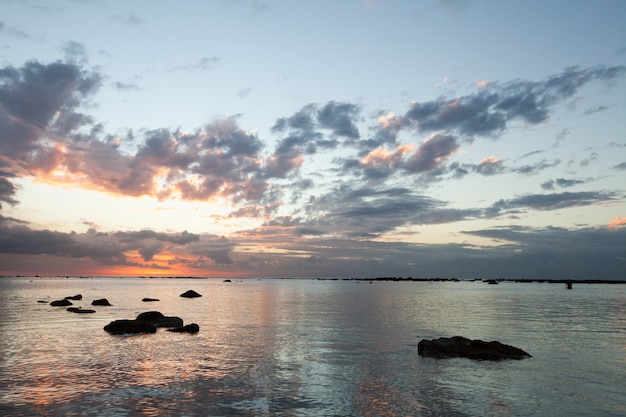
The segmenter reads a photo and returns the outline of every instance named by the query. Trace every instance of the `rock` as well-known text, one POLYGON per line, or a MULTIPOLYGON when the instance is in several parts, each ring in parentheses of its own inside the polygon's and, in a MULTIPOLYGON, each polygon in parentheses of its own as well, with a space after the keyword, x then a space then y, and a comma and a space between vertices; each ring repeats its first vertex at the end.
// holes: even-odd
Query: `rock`
POLYGON ((147 297, 142 299, 143 302, 157 302, 161 300, 154 298, 147 298, 147 297))
POLYGON ((167 329, 167 331, 174 332, 199 333, 199 325, 195 323, 192 323, 181 327, 178 327, 167 329))
POLYGON ((201 297, 201 295, 193 290, 189 290, 184 293, 180 295, 180 297, 189 298, 194 298, 201 297))
POLYGON ((80 294, 76 294, 78 295, 70 296, 66 296, 65 299, 72 300, 82 300, 82 295, 80 294))
POLYGON ((80 307, 70 307, 66 309, 67 311, 82 314, 95 313, 96 311, 92 309, 83 309, 80 307))
POLYGON ((48 303, 48 301, 44 300, 38 300, 37 303, 48 303))
POLYGON ((157 320, 162 318, 165 317, 161 312, 155 311, 147 311, 149 312, 144 312, 139 314, 136 318, 136 320, 148 321, 149 322, 157 320))
POLYGON ((130 334, 151 333, 155 333, 157 329, 156 327, 148 322, 141 320, 133 320, 123 319, 110 322, 108 325, 104 326, 104 330, 111 334, 119 335, 120 334, 130 334))
POLYGON ((531 355, 519 348, 501 343, 497 341, 486 342, 481 340, 472 340, 458 336, 448 338, 443 337, 431 340, 421 340, 418 344, 418 355, 436 358, 459 357, 465 357, 478 360, 488 360, 521 359, 531 357, 531 355))
POLYGON ((93 300, 91 304, 95 306, 112 306, 109 301, 105 298, 101 298, 103 299, 99 299, 93 300))
POLYGON ((222 282, 228 283, 232 282, 230 279, 226 279, 222 282))
POLYGON ((50 305, 53 306, 69 306, 74 304, 72 303, 68 299, 64 299, 62 300, 56 300, 51 302, 50 305))
POLYGON ((181 318, 173 316, 165 316, 161 313, 157 311, 150 311, 148 312, 141 313, 137 316, 136 320, 145 321, 151 324, 156 327, 183 327, 183 321, 181 318))

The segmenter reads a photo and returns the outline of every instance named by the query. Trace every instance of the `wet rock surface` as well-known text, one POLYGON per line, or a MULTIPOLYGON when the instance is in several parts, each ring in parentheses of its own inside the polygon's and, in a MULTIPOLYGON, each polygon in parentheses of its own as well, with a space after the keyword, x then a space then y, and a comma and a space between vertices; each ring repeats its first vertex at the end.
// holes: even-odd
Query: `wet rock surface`
POLYGON ((495 361, 509 359, 515 359, 517 360, 531 357, 531 355, 519 348, 501 343, 497 341, 492 341, 472 340, 458 335, 453 337, 445 337, 429 340, 421 340, 418 344, 418 354, 421 356, 437 358, 464 357, 477 360, 490 360, 495 361))

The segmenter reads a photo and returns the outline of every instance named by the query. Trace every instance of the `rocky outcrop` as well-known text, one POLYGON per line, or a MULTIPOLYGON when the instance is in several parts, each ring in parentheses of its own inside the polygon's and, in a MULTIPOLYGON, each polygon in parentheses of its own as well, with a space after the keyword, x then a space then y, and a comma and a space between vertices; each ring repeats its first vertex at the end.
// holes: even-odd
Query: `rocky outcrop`
POLYGON ((66 309, 67 311, 76 313, 83 314, 95 313, 96 311, 92 309, 84 309, 80 307, 70 307, 66 309))
POLYGON ((486 360, 521 359, 531 357, 531 355, 519 348, 501 343, 497 341, 486 342, 481 340, 471 340, 467 338, 458 336, 448 338, 444 337, 431 340, 421 340, 418 344, 418 354, 422 356, 437 358, 462 357, 478 360, 486 360))
POLYGON ((180 297, 189 298, 193 298, 202 297, 200 294, 193 290, 189 290, 180 295, 180 297))
POLYGON ((167 329, 167 331, 174 332, 196 333, 200 332, 199 331, 199 325, 195 323, 191 323, 182 327, 179 327, 167 329))
POLYGON ((141 313, 135 319, 139 321, 144 321, 149 323, 156 327, 166 327, 170 328, 183 326, 183 321, 181 318, 173 316, 166 316, 161 313, 157 311, 151 311, 147 312, 141 313))
POLYGON ((161 300, 154 298, 149 298, 147 297, 142 299, 143 302, 157 302, 161 300))
POLYGON ((109 301, 105 298, 101 298, 103 299, 99 299, 93 300, 91 304, 95 306, 112 306, 109 301))
POLYGON ((154 333, 158 330, 156 327, 150 323, 142 320, 133 320, 124 319, 120 320, 116 320, 104 326, 104 330, 111 334, 117 335, 126 334, 131 334, 154 333))
POLYGON ((53 306, 68 306, 73 305, 73 303, 67 299, 63 299, 61 300, 56 300, 51 302, 50 305, 53 306))

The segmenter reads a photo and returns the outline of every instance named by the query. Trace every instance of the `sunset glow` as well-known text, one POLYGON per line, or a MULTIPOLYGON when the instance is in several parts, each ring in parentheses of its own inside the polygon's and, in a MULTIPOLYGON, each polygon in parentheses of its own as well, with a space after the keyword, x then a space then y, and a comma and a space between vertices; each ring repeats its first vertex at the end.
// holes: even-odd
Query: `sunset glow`
POLYGON ((562 278, 624 278, 626 167, 626 68, 622 3, 600 8, 582 3, 560 5, 580 21, 603 22, 604 34, 589 38, 554 5, 519 5, 513 21, 505 10, 494 10, 488 3, 432 1, 422 8, 410 2, 340 2, 328 13, 319 13, 330 4, 287 5, 243 1, 197 2, 182 11, 167 3, 106 4, 14 1, 3 4, 0 33, 0 274, 243 276, 474 276, 476 271, 490 276, 562 278), (448 35, 432 37, 446 26, 448 35), (533 30, 523 23, 532 18, 533 30), (592 259, 603 259, 600 269, 592 259))

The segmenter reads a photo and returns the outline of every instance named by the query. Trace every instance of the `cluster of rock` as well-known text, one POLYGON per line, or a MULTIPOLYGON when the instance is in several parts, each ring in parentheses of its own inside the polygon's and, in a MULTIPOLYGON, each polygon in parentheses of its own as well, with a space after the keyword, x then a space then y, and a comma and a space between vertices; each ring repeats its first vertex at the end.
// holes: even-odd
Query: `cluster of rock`
MULTIPOLYGON (((71 306, 74 304, 69 300, 79 301, 83 298, 81 294, 78 294, 73 296, 67 296, 61 300, 57 300, 50 302, 50 306, 57 307, 71 306)), ((96 311, 92 309, 84 309, 81 307, 69 307, 65 310, 71 312, 83 314, 91 313, 95 313, 96 311)), ((97 299, 92 301, 91 305, 96 306, 113 306, 105 297, 101 299, 97 299)), ((46 302, 44 301, 38 301, 41 302, 46 302)))
POLYGON ((152 333, 156 333, 158 327, 163 327, 169 331, 177 332, 196 333, 199 331, 199 326, 194 323, 187 325, 183 325, 183 320, 175 316, 166 316, 157 311, 149 311, 140 314, 134 319, 124 319, 112 321, 104 327, 104 330, 114 335, 125 334, 152 333))
MULTIPOLYGON (((158 327, 162 327, 171 332, 199 333, 199 325, 194 322, 185 326, 182 318, 174 316, 166 316, 157 311, 149 311, 140 314, 134 319, 125 319, 115 320, 104 326, 104 330, 111 334, 117 335, 128 334, 137 334, 156 333, 158 327)), ((189 290, 179 296, 185 298, 195 298, 202 296, 194 290, 189 290)), ((142 302, 155 302, 160 300, 153 298, 143 298, 142 302)))
MULTIPOLYGON (((182 318, 174 316, 166 316, 157 311, 149 311, 140 314, 134 319, 127 319, 115 320, 104 326, 104 330, 114 335, 127 334, 135 334, 156 333, 158 327, 162 327, 171 332, 199 333, 199 325, 195 323, 185 325, 182 318)), ((65 307, 74 305, 70 300, 82 300, 82 295, 78 294, 73 296, 68 296, 62 299, 49 302, 52 307, 65 307)), ((96 311, 92 309, 85 309, 81 307, 68 307, 66 310, 70 312, 81 314, 95 313, 96 311)), ((91 304, 94 306, 113 306, 106 298, 93 300, 91 304)), ((180 297, 187 298, 193 298, 202 297, 202 295, 193 290, 189 290, 180 295, 180 297)), ((142 302, 158 302, 160 299, 152 298, 143 298, 142 302)), ((46 301, 39 300, 40 303, 46 303, 46 301)))
POLYGON ((508 359, 514 359, 518 360, 531 357, 531 355, 519 348, 501 343, 497 341, 486 342, 478 339, 474 340, 459 336, 445 337, 429 340, 421 340, 418 344, 418 354, 427 357, 439 358, 462 357, 478 360, 490 360, 494 361, 508 359))

